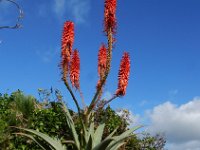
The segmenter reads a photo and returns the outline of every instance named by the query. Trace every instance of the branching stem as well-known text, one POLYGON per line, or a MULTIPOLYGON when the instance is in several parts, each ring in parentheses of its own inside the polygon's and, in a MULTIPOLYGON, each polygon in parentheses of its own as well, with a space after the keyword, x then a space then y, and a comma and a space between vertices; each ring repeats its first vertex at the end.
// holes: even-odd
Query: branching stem
POLYGON ((96 102, 98 98, 99 93, 100 95, 101 90, 105 83, 107 78, 110 71, 111 62, 112 56, 112 51, 113 37, 111 28, 110 28, 107 34, 108 38, 108 48, 107 59, 106 66, 107 64, 105 74, 102 80, 101 80, 99 88, 97 88, 97 90, 92 100, 92 101, 89 106, 87 110, 86 116, 87 115, 89 115, 91 111, 92 111, 95 106, 97 102, 96 102))

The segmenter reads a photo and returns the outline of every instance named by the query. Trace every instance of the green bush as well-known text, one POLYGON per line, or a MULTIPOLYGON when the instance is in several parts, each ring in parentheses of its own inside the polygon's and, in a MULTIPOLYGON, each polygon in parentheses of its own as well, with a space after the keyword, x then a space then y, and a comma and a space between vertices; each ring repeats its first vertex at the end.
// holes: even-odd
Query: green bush
MULTIPOLYGON (((0 146, 2 150, 38 150, 41 148, 34 142, 26 138, 21 136, 17 136, 13 134, 19 131, 14 128, 10 127, 11 126, 24 127, 37 130, 50 136, 55 137, 61 139, 64 144, 68 140, 72 140, 72 136, 68 126, 65 120, 65 116, 62 109, 59 101, 53 102, 48 102, 44 104, 42 101, 38 101, 33 97, 24 95, 20 90, 9 95, 8 94, 0 95, 0 146)), ((129 124, 128 124, 127 120, 119 116, 109 105, 106 109, 96 109, 95 117, 95 126, 97 126, 103 122, 105 122, 105 129, 103 134, 103 138, 107 137, 117 126, 118 128, 116 135, 120 134, 127 130, 129 124)), ((126 146, 122 148, 129 150, 142 150, 145 146, 147 150, 155 150, 162 149, 165 144, 165 139, 161 136, 157 135, 156 137, 146 134, 141 138, 134 136, 127 140, 126 146)), ((70 114, 72 115, 77 131, 81 131, 81 126, 78 118, 77 113, 70 110, 70 114)), ((72 149, 72 145, 66 144, 68 147, 68 149, 72 149)), ((41 139, 37 139, 40 143, 44 143, 41 139)))

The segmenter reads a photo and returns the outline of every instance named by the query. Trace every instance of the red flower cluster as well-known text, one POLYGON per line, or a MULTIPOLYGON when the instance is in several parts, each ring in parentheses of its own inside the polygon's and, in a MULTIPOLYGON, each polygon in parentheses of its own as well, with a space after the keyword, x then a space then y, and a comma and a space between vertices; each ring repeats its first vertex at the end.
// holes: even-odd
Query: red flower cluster
POLYGON ((99 50, 98 57, 98 73, 100 77, 100 79, 102 79, 104 75, 106 70, 107 56, 107 50, 105 44, 102 44, 99 50))
POLYGON ((73 43, 74 43, 74 23, 70 21, 66 21, 64 24, 63 32, 62 35, 61 50, 62 50, 61 55, 62 59, 61 61, 61 65, 62 69, 63 77, 66 78, 69 68, 69 64, 71 56, 73 43))
POLYGON ((105 0, 104 13, 104 32, 106 32, 106 35, 109 31, 110 29, 112 33, 115 34, 116 26, 116 0, 105 0))
POLYGON ((80 77, 80 59, 78 50, 74 50, 73 54, 72 55, 71 63, 70 68, 70 79, 73 87, 75 87, 77 89, 81 88, 80 87, 79 81, 80 77))
POLYGON ((70 54, 72 53, 72 49, 74 41, 74 23, 70 21, 66 21, 64 24, 64 27, 62 37, 62 51, 68 49, 70 54))
POLYGON ((126 92, 126 87, 127 89, 128 82, 130 71, 130 58, 128 53, 126 51, 123 56, 121 61, 120 66, 118 77, 118 88, 116 92, 116 95, 119 96, 124 96, 126 92))

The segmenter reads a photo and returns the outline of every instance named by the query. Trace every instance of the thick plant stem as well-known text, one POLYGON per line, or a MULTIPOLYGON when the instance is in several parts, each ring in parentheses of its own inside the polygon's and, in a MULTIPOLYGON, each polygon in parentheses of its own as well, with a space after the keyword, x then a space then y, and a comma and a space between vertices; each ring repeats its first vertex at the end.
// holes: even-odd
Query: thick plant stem
POLYGON ((107 34, 108 36, 108 51, 107 56, 106 69, 103 79, 101 81, 100 85, 95 94, 92 100, 92 101, 89 106, 87 111, 86 115, 89 115, 91 111, 92 111, 95 106, 98 96, 101 92, 101 90, 105 83, 107 78, 110 71, 111 62, 112 56, 112 51, 113 37, 111 27, 107 34))
POLYGON ((107 63, 106 70, 106 74, 105 72, 106 79, 110 71, 111 62, 112 56, 112 52, 113 40, 112 31, 110 27, 110 30, 108 32, 108 52, 107 57, 107 61, 106 65, 107 63))
MULTIPOLYGON (((82 128, 84 128, 84 124, 81 113, 81 110, 79 106, 78 102, 75 97, 75 96, 72 91, 65 77, 64 80, 63 78, 64 84, 65 84, 73 99, 78 110, 78 116, 82 126, 82 128)), ((84 114, 83 113, 83 118, 85 118, 84 114)), ((82 140, 81 138, 81 144, 82 142, 83 138, 82 140)), ((84 133, 84 130, 83 131, 84 133)))
POLYGON ((81 110, 79 106, 78 102, 75 97, 75 96, 72 91, 65 77, 63 80, 65 85, 67 88, 72 97, 73 101, 74 101, 78 111, 79 117, 81 117, 81 110))

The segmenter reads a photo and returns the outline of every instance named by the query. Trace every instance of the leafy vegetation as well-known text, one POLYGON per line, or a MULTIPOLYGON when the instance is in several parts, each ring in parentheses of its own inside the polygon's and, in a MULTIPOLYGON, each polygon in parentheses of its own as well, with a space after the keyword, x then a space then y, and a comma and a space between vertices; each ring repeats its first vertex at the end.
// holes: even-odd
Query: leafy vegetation
MULTIPOLYGON (((28 138, 21 136, 12 134, 20 131, 12 127, 13 126, 21 128, 27 128, 36 130, 48 135, 53 138, 61 139, 62 144, 66 146, 69 149, 73 149, 73 144, 68 142, 73 140, 71 133, 67 124, 65 120, 65 116, 62 108, 60 104, 60 99, 61 95, 55 94, 56 100, 51 99, 51 93, 43 90, 42 92, 40 91, 41 98, 45 98, 51 101, 45 102, 40 100, 40 102, 32 96, 26 96, 20 91, 15 92, 10 95, 6 94, 0 96, 0 145, 1 149, 6 150, 18 150, 25 149, 29 150, 33 149, 41 149, 35 142, 28 138)), ((126 131, 129 125, 127 121, 128 119, 119 116, 110 106, 104 109, 96 109, 95 120, 94 119, 95 125, 93 126, 99 126, 103 122, 105 122, 105 129, 103 133, 103 140, 110 134, 118 127, 115 135, 119 135, 125 131, 126 131)), ((135 135, 128 139, 125 145, 120 149, 137 150, 160 150, 164 148, 165 143, 165 139, 160 135, 154 136, 156 137, 146 134, 140 138, 135 135)), ((80 123, 77 117, 77 113, 70 110, 70 113, 73 119, 77 131, 80 131, 80 123)), ((39 138, 34 137, 42 146, 47 148, 46 143, 39 138)))

